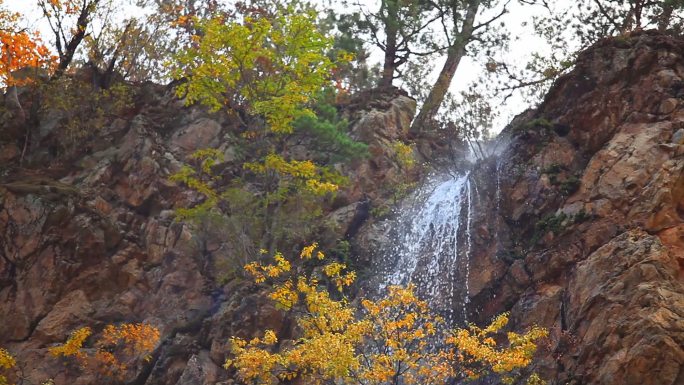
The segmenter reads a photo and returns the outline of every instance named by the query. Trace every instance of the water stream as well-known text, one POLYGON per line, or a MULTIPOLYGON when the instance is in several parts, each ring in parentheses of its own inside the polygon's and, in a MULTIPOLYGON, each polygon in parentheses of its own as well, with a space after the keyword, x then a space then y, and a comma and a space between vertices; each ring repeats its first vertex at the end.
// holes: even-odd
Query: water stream
POLYGON ((410 197, 399 207, 395 218, 386 224, 386 233, 389 240, 379 261, 381 276, 380 288, 384 289, 387 285, 405 285, 410 283, 415 285, 419 296, 427 300, 434 311, 438 312, 451 323, 467 321, 468 281, 470 270, 469 262, 472 245, 470 235, 473 214, 473 195, 475 188, 468 173, 456 175, 445 173, 432 176, 410 197))

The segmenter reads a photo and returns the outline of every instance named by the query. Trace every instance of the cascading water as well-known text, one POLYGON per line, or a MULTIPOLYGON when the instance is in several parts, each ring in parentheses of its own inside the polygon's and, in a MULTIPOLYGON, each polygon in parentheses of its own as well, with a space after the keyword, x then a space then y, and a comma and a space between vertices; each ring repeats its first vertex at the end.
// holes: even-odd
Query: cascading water
POLYGON ((472 219, 473 197, 469 173, 460 175, 445 174, 431 177, 399 210, 395 219, 386 223, 386 231, 389 241, 379 262, 379 271, 381 275, 380 289, 384 289, 387 285, 399 285, 414 284, 419 295, 427 300, 431 307, 452 323, 467 320, 466 304, 468 300, 469 261, 471 248, 470 231, 472 219))
POLYGON ((465 265, 464 283, 465 291, 462 304, 462 308, 464 321, 467 321, 467 310, 466 306, 470 299, 470 290, 469 286, 470 270, 470 255, 472 248, 471 230, 472 220, 472 199, 471 184, 468 180, 467 187, 467 198, 466 235, 465 235, 467 247, 465 254, 465 260, 464 267, 465 265))

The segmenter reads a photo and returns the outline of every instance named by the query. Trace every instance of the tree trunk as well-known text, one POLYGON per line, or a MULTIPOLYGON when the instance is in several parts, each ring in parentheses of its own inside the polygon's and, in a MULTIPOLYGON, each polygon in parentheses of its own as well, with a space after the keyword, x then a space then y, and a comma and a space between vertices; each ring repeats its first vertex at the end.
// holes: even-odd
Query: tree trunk
POLYGON ((380 86, 384 88, 391 86, 394 78, 395 69, 396 51, 396 32, 395 34, 387 36, 387 39, 383 66, 382 77, 380 82, 380 86))
POLYGON ((658 31, 663 32, 664 32, 668 29, 672 15, 674 11, 674 6, 672 5, 664 5, 662 14, 658 17, 658 31))
POLYGON ((381 7, 385 7, 387 12, 384 24, 385 24, 385 30, 386 40, 384 52, 384 61, 381 81, 380 82, 380 87, 384 88, 391 87, 393 81, 396 68, 396 61, 398 29, 398 2, 395 0, 383 0, 381 7))
POLYGON ((5 106, 11 113, 15 123, 18 125, 23 125, 26 121, 27 116, 23 108, 19 99, 16 85, 12 84, 12 85, 8 87, 5 97, 5 106))
POLYGON ((437 79, 423 105, 419 113, 412 123, 410 130, 411 134, 418 134, 433 120, 447 93, 459 64, 466 52, 466 46, 470 42, 474 29, 474 20, 479 8, 480 2, 476 0, 471 2, 469 6, 461 29, 453 39, 454 42, 447 52, 447 59, 437 79))
POLYGON ((74 34, 66 45, 64 52, 60 52, 59 62, 53 77, 58 78, 62 76, 71 63, 76 52, 76 51, 85 37, 87 28, 90 20, 89 19, 96 9, 100 0, 94 0, 91 2, 84 5, 78 17, 74 34))

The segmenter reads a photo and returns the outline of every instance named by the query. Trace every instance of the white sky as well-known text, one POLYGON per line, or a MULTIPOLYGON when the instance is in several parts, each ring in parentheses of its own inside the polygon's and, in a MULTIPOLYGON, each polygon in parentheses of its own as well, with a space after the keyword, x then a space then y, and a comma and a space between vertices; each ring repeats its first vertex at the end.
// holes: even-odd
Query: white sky
MULTIPOLYGON (((541 7, 522 6, 513 0, 509 5, 510 12, 502 18, 513 38, 507 55, 507 59, 518 65, 523 65, 532 52, 546 51, 546 45, 542 39, 534 35, 531 24, 532 16, 540 14, 541 7), (526 21, 527 25, 523 26, 526 21)), ((43 20, 36 4, 36 0, 5 0, 5 5, 11 10, 19 12, 24 15, 24 26, 28 27, 33 30, 39 30, 45 42, 51 42, 52 34, 46 22, 43 20)), ((456 93, 467 88, 470 83, 476 80, 483 70, 471 58, 464 58, 459 67, 453 82, 451 91, 456 93)), ((519 95, 515 95, 506 101, 504 105, 499 106, 500 117, 494 122, 493 133, 498 133, 510 120, 513 116, 521 112, 531 104, 519 95)), ((119 0, 123 8, 123 13, 130 15, 141 11, 135 7, 130 5, 130 0, 119 0)), ((434 79, 444 63, 444 57, 435 62, 433 75, 434 79)), ((371 56, 371 61, 380 62, 383 54, 377 49, 371 56)), ((379 0, 368 0, 363 3, 370 9, 376 9, 379 0)), ((567 0, 558 0, 554 2, 559 5, 571 5, 575 1, 567 0)), ((344 11, 343 7, 333 0, 333 6, 340 11, 344 11)), ((329 0, 314 0, 321 5, 329 4, 329 0)))

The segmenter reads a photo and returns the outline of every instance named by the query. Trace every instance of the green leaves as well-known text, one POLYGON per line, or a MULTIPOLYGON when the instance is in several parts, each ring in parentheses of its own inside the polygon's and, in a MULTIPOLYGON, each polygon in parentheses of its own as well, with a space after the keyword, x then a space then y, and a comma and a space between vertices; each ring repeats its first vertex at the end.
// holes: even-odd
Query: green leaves
POLYGON ((184 96, 188 104, 199 102, 216 111, 226 107, 243 110, 263 118, 272 132, 289 134, 293 131, 292 122, 299 118, 314 115, 305 105, 327 82, 333 68, 333 63, 324 53, 332 47, 332 40, 321 33, 316 24, 316 17, 313 11, 295 14, 293 8, 278 12, 272 19, 259 14, 244 16, 240 21, 227 21, 221 18, 197 21, 201 34, 194 37, 194 44, 177 55, 178 66, 173 76, 188 79, 176 89, 179 96, 184 96))
POLYGON ((329 158, 328 160, 333 163, 342 160, 360 158, 368 155, 368 146, 364 143, 356 141, 348 135, 349 127, 348 121, 340 117, 335 106, 333 105, 334 93, 330 88, 323 92, 319 93, 312 108, 315 114, 311 116, 302 116, 293 122, 293 126, 297 132, 301 132, 312 137, 315 143, 315 147, 320 149, 329 158))

